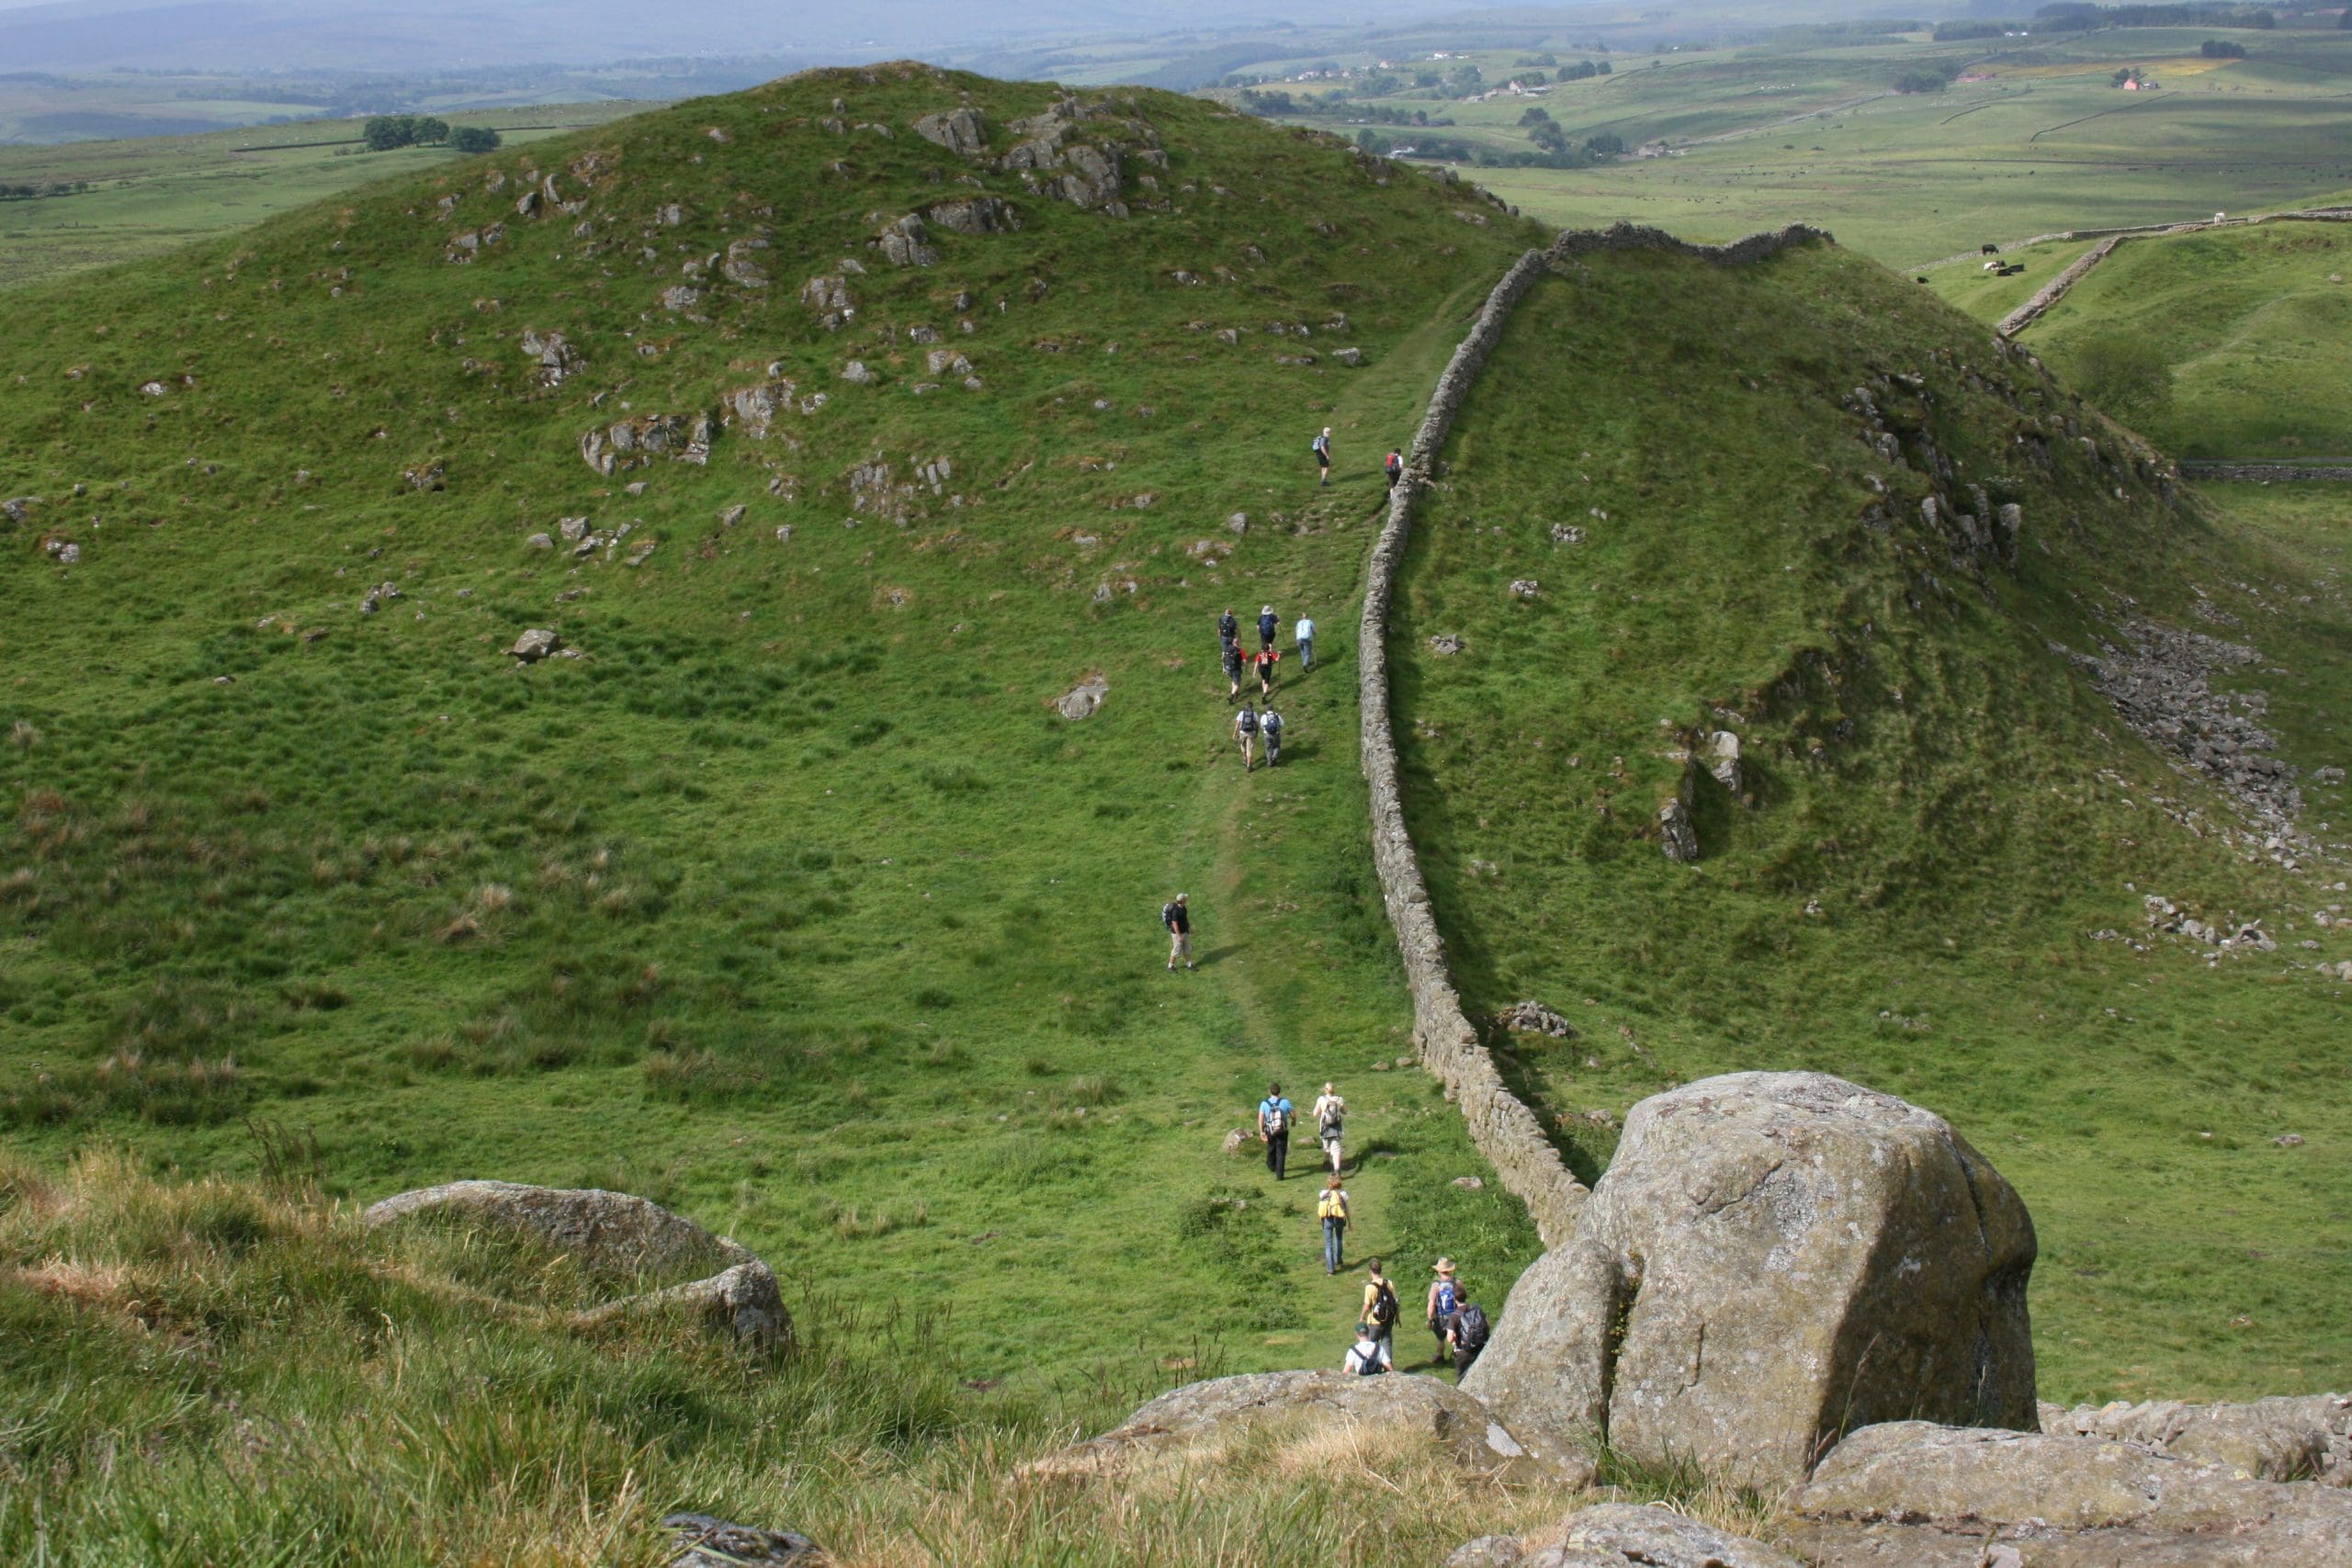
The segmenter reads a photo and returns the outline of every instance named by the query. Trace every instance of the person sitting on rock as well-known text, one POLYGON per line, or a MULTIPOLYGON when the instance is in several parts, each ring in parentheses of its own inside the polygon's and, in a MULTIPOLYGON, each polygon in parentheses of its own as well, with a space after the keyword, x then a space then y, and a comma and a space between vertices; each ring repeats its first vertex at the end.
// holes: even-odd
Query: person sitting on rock
POLYGON ((1343 1359, 1343 1370, 1352 1375, 1381 1375, 1394 1371, 1394 1363, 1386 1345, 1374 1325, 1360 1322, 1355 1327, 1356 1340, 1343 1359))

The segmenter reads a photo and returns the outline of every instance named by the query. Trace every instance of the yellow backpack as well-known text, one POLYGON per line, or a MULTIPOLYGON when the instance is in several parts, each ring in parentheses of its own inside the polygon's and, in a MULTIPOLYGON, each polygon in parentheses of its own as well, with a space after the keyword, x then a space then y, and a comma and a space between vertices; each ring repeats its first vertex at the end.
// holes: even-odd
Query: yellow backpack
POLYGON ((1317 1198, 1317 1215, 1319 1219, 1348 1219, 1345 1190, 1327 1189, 1317 1198))

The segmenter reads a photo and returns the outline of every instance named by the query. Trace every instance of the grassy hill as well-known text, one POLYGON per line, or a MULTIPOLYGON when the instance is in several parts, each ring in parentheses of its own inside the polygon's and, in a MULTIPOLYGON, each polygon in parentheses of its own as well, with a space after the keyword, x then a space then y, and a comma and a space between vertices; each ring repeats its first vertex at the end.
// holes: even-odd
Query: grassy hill
MULTIPOLYGON (((2166 451, 2180 457, 2289 459, 2352 455, 2352 382, 2344 370, 2352 328, 2352 224, 2281 223, 2132 240, 2118 248, 2020 337, 2064 373, 2089 384, 2111 379, 2119 404, 2136 427, 2166 451)), ((2002 314, 1993 282, 1957 268, 1937 273, 1939 290, 1979 316, 2002 314)), ((2046 283, 2086 246, 2055 243, 2018 252, 2033 276, 2046 283)))
POLYGON ((1593 255, 1528 299, 1464 411, 1408 562, 1395 644, 1408 806, 1468 1008, 1487 1014, 1530 998, 1566 1011, 1580 1038, 1521 1041, 1513 1069, 1588 1170, 1604 1162, 1625 1108, 1665 1084, 1731 1068, 1820 1067, 1903 1094, 1948 1114, 2020 1188, 2042 1237, 2032 1297, 2045 1397, 2247 1395, 2346 1382, 2352 1353, 2337 1308, 2352 1269, 2340 1223, 2352 1100, 2334 1049, 2346 1021, 2341 914, 2346 545, 2338 505, 2284 497, 2242 522, 2243 497, 2165 497, 2161 471, 2132 441, 1906 280, 1819 247, 1743 270, 1646 254, 1593 255), (2212 658, 2204 676, 2225 700, 2186 716, 2190 738, 2251 714, 2301 794, 2307 844, 2258 825, 2205 773, 2135 735, 2075 655, 2115 661, 2143 619, 2259 650, 2212 658), (2152 924, 2152 895, 2230 932, 2258 918, 2276 946, 2215 944, 2152 924), (1661 853, 1657 812, 1688 778, 1702 858, 1679 865, 1661 853), (1973 545, 1948 519, 2021 503, 2016 549, 1973 545), (1709 776, 1705 739, 1724 729, 1742 742, 1737 790, 1709 776))
POLYGON ((1377 451, 1404 434, 1477 299, 1535 231, 1458 190, 1195 101, 1146 95, 1073 123, 1074 142, 1126 147, 1125 217, 1047 197, 993 164, 1055 92, 911 69, 803 78, 403 178, 167 260, 24 293, 1 363, 0 496, 43 497, 7 535, 0 616, 11 629, 0 887, 0 1125, 45 1158, 109 1139, 154 1167, 251 1168, 250 1115, 316 1130, 330 1190, 365 1198, 463 1174, 641 1190, 735 1235, 835 1303, 933 1303, 964 1376, 1071 1382, 1111 1357, 1173 1380, 1215 1340, 1242 1367, 1336 1356, 1354 1287, 1323 1280, 1310 1204, 1219 1149, 1273 1076, 1295 1089, 1343 1079, 1368 1167, 1354 1247, 1469 1252, 1497 1282, 1534 1244, 1507 1199, 1447 1185, 1479 1167, 1425 1077, 1368 1072, 1406 1051, 1408 1013, 1363 842, 1347 614, 1378 497, 1377 451), (1291 742, 1282 768, 1244 777, 1231 747, 1214 619, 1271 601, 1325 627, 1313 673, 1283 668, 1291 742), (910 212, 988 197, 1008 203, 1017 231, 927 231, 931 265, 894 266, 876 242, 910 212), (605 475, 582 459, 582 435, 673 418, 669 452, 605 475), (1169 976, 1157 911, 1178 890, 1193 895, 1203 968, 1169 976), (924 141, 913 122, 970 102, 991 128, 988 162, 924 141), (553 628, 580 655, 521 669, 503 651, 527 627, 553 628), (1340 481, 1315 489, 1307 438, 1336 426, 1340 481), (1073 723, 1054 703, 1091 675, 1108 682, 1100 712, 1073 723), (676 459, 699 417, 712 419, 707 462, 676 459), (841 320, 803 301, 818 276, 841 320))

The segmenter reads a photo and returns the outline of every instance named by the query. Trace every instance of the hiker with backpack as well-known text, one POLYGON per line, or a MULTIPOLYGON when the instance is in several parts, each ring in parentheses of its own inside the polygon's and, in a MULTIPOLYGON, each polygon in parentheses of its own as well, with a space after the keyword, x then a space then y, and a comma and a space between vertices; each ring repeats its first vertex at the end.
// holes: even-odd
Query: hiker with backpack
POLYGON ((1343 1359, 1343 1371, 1351 1375, 1382 1375, 1394 1371, 1393 1358, 1384 1338, 1378 1335, 1374 1325, 1360 1322, 1356 1326, 1357 1340, 1343 1359))
POLYGON ((1318 1195, 1317 1211, 1323 1233, 1327 1277, 1336 1275, 1341 1266, 1345 1232, 1351 1217, 1350 1199, 1338 1174, 1328 1177, 1325 1190, 1318 1195))
POLYGON ((1229 684, 1228 703, 1238 701, 1246 658, 1238 640, 1224 642, 1221 653, 1222 667, 1229 684))
POLYGON ((1295 640, 1302 671, 1311 669, 1315 624, 1310 617, 1301 616, 1294 622, 1295 640))
POLYGON ((1333 1084, 1328 1081, 1311 1109, 1317 1123, 1318 1140, 1324 1155, 1327 1168, 1335 1179, 1343 1170, 1341 1145, 1345 1110, 1345 1101, 1337 1092, 1333 1084))
POLYGON ((1173 900, 1164 906, 1160 913, 1161 924, 1171 935, 1171 944, 1167 968, 1172 974, 1181 961, 1187 971, 1196 968, 1192 957, 1187 895, 1180 892, 1173 900))
POLYGON ((1261 696, 1271 698, 1272 672, 1280 654, 1271 648, 1246 657, 1254 669, 1261 687, 1261 696))
POLYGON ((1491 1326, 1482 1308, 1476 1304, 1465 1286, 1458 1291, 1456 1306, 1446 1337, 1456 1375, 1457 1387, 1476 1360, 1488 1341, 1491 1326))
POLYGON ((1280 621, 1272 604, 1262 606, 1257 624, 1262 649, 1272 649, 1280 621))
POLYGON ((1258 1126, 1260 1134, 1266 1146, 1266 1160, 1268 1168, 1277 1181, 1285 1178, 1289 1128, 1295 1112, 1292 1102, 1283 1097, 1279 1083, 1272 1083, 1266 1097, 1258 1109, 1258 1126))
POLYGON ((1449 1348, 1448 1340, 1453 1316, 1461 1300, 1455 1278, 1455 1267, 1452 1259, 1442 1257, 1433 1268, 1435 1278, 1429 1291, 1426 1306, 1427 1325, 1436 1339, 1436 1361, 1443 1365, 1449 1348))
POLYGON ((1235 719, 1235 730, 1245 761, 1245 773, 1254 770, 1254 748, 1260 727, 1259 716, 1253 705, 1246 701, 1235 719))
POLYGON ((1217 626, 1221 645, 1229 647, 1238 643, 1238 623, 1234 610, 1229 605, 1220 616, 1217 626))
POLYGON ((1392 448, 1384 460, 1384 468, 1388 490, 1392 494, 1404 475, 1405 463, 1400 451, 1392 448))
POLYGON ((1324 427, 1319 435, 1313 440, 1311 446, 1318 465, 1319 485, 1328 486, 1331 466, 1330 448, 1331 427, 1324 427))
POLYGON ((1260 729, 1265 742, 1267 760, 1270 767, 1279 763, 1284 720, 1270 703, 1260 716, 1260 729))
POLYGON ((1362 1316, 1378 1343, 1383 1361, 1393 1367, 1393 1332, 1401 1313, 1400 1304, 1393 1285, 1383 1271, 1381 1260, 1375 1258, 1369 1260, 1362 1316))

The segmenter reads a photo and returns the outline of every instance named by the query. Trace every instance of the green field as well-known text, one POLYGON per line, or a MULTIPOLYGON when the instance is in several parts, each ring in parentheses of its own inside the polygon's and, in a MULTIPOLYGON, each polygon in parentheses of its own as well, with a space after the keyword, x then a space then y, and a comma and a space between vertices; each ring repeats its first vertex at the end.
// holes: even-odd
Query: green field
MULTIPOLYGON (((371 154, 361 150, 358 121, 316 121, 185 136, 152 136, 43 145, 0 146, 0 186, 86 183, 90 189, 73 194, 0 201, 0 288, 162 254, 219 236, 397 173, 437 166, 456 157, 445 149, 419 147, 371 154)), ((454 123, 489 126, 518 147, 544 138, 551 126, 588 127, 642 110, 649 106, 628 103, 590 103, 534 109, 458 115, 454 123)))
MULTIPOLYGON (((2126 340, 2155 355, 2165 372, 2152 400, 2126 411, 2135 425, 2169 453, 2186 458, 2298 459, 2352 456, 2352 378, 2346 369, 2352 334, 2352 224, 2311 222, 2272 224, 2126 241, 2020 337, 2070 377, 2094 368, 2089 356, 2126 340)), ((1951 267, 1934 275, 1939 292, 1978 316, 1995 319, 2015 305, 1993 288, 2021 283, 1951 267)), ((2086 246, 2054 243, 2016 253, 2046 282, 2086 246)))
MULTIPOLYGON (((1425 94, 1374 101, 1457 123, 1435 133, 1521 152, 1532 146, 1520 118, 1540 105, 1576 143, 1605 132, 1633 149, 1658 143, 1666 154, 1566 170, 1496 167, 1464 171, 1534 217, 1566 227, 1633 220, 1712 242, 1802 220, 1830 229, 1845 244, 1900 270, 1976 247, 2052 231, 2207 217, 2213 211, 2268 209, 2352 187, 2352 33, 2230 30, 2249 58, 2218 63, 2194 59, 2210 30, 2136 28, 2055 40, 2000 39, 1937 44, 1914 37, 1833 47, 1791 41, 1661 55, 1557 51, 1560 61, 1609 59, 1611 75, 1556 84, 1542 95, 1460 104, 1425 94), (1918 72, 1986 76, 1921 96, 1894 93, 1897 78, 1918 72), (2164 85, 2153 94, 2124 94, 2109 85, 2114 68, 2147 64, 2164 85), (2160 63, 2188 60, 2179 75, 2160 63)), ((1523 50, 1470 52, 1489 87, 1509 83, 1523 50)), ((1410 141, 1410 130, 1380 126, 1379 133, 1410 141)), ((1354 135, 1355 127, 1320 118, 1313 123, 1354 135)))
MULTIPOLYGON (((2290 874, 2217 828, 2237 813, 2151 751, 2045 641, 2094 650, 2135 601, 2139 613, 2256 644, 2269 726, 2297 776, 2342 761, 2348 536, 2340 502, 2199 496, 2177 510, 2070 450, 2041 463, 2013 443, 2065 405, 2036 389, 2017 409, 1966 384, 1962 367, 2038 387, 2030 370, 1978 364, 1983 337, 1957 312, 1918 309, 1914 284, 1821 250, 1730 273, 1647 254, 1594 258, 1523 305, 1455 430, 1449 480, 1414 539, 1396 637, 1408 805, 1466 1006, 1486 1014, 1530 996, 1570 1013, 1580 1040, 1530 1043, 1515 1070, 1591 1169, 1630 1103, 1667 1084, 1727 1069, 1815 1067, 1894 1091, 1944 1112, 2019 1187, 2042 1240, 2031 1302, 2045 1398, 2239 1397, 2348 1381, 2352 1349, 2338 1307, 2352 1269, 2340 1225, 2352 1097, 2338 1054, 2347 987, 2313 970, 2352 950, 2327 920, 2341 861, 2290 874), (1925 428, 1963 475, 2025 506, 2019 570, 1971 566, 1915 522, 1922 472, 1892 468, 1860 442, 1839 390, 1895 369, 1927 378, 1925 428), (1704 858, 1679 866, 1660 854, 1653 824, 1679 772, 1664 755, 1689 727, 1739 732, 1752 807, 1703 779, 1694 807, 1704 858), (2205 944, 2146 932, 2142 898, 2154 892, 2219 919, 2266 919, 2278 950, 2208 961, 2205 944), (1871 472, 1890 485, 1891 530, 1869 524, 1871 472), (1463 636, 1467 652, 1438 658, 1427 637, 1463 636), (1585 541, 1555 547, 1548 526, 1574 520, 1585 541)), ((2348 805, 2340 778, 2304 783, 2307 819, 2323 839, 2348 805)))

